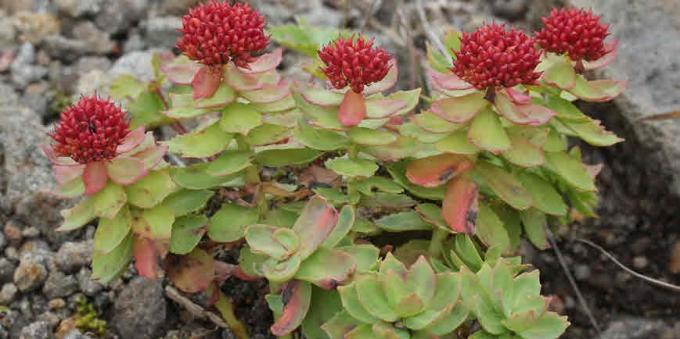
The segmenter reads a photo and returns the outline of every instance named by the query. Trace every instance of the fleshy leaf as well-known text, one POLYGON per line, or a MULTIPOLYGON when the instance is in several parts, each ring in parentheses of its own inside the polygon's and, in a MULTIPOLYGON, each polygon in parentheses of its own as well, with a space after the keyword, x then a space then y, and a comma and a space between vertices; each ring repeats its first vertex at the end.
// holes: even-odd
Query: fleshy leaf
POLYGON ((362 306, 373 316, 387 322, 393 322, 400 318, 399 316, 393 308, 389 304, 385 295, 384 290, 378 280, 372 277, 365 277, 357 280, 355 283, 358 298, 362 306))
POLYGON ((310 103, 317 105, 326 106, 339 106, 343 100, 344 94, 333 91, 314 87, 308 87, 300 89, 300 93, 304 99, 310 103))
POLYGON ((252 105, 240 103, 232 103, 223 110, 222 117, 219 124, 223 131, 229 133, 239 133, 246 136, 250 130, 262 124, 262 116, 252 105))
POLYGON ((321 153, 319 151, 291 144, 289 145, 276 145, 266 146, 258 149, 255 159, 260 165, 271 167, 281 167, 285 166, 306 164, 319 157, 321 153))
POLYGON ((487 204, 480 204, 479 209, 479 213, 476 224, 478 237, 489 247, 498 247, 502 252, 506 252, 510 247, 510 238, 501 220, 487 204))
POLYGON ((214 123, 197 131, 177 136, 167 142, 170 152, 178 154, 184 157, 199 158, 206 158, 217 154, 225 149, 229 144, 233 136, 223 131, 218 123, 214 123))
POLYGON ((149 129, 172 122, 161 112, 165 109, 164 106, 163 100, 157 93, 150 91, 144 91, 136 99, 128 103, 126 108, 130 115, 131 116, 130 127, 133 128, 143 127, 149 129))
POLYGON ((435 156, 413 160, 407 165, 406 176, 411 183, 426 187, 435 187, 440 185, 472 168, 473 164, 468 157, 451 154, 443 154, 435 156))
POLYGON ((102 160, 97 162, 88 163, 85 167, 83 174, 83 180, 85 187, 85 195, 92 195, 100 191, 105 187, 108 180, 108 177, 106 169, 106 165, 102 160))
POLYGON ((527 209, 532 203, 531 195, 527 191, 522 185, 520 181, 512 174, 498 167, 487 162, 481 161, 476 164, 475 171, 480 174, 483 179, 500 198, 516 209, 521 210, 527 209))
POLYGON ((326 161, 325 164, 326 168, 330 169, 339 174, 348 177, 371 177, 378 169, 378 165, 373 161, 366 159, 333 158, 326 161))
POLYGON ((560 316, 556 313, 552 312, 546 312, 541 315, 534 323, 531 327, 518 333, 523 339, 548 339, 557 338, 561 336, 570 324, 566 317, 560 316))
POLYGON ((206 169, 206 173, 211 174, 209 175, 220 177, 234 174, 243 170, 251 165, 252 154, 248 151, 225 151, 216 159, 208 163, 206 169))
POLYGON ((450 228, 455 232, 461 233, 474 234, 478 208, 478 193, 479 189, 477 184, 466 176, 454 178, 449 184, 442 203, 442 211, 444 219, 450 228))
POLYGON ((430 132, 435 133, 449 133, 457 130, 461 128, 461 124, 455 124, 444 119, 428 111, 424 111, 414 116, 411 121, 423 129, 430 132))
POLYGON ((169 195, 175 191, 177 187, 171 178, 167 170, 152 171, 147 176, 126 188, 129 203, 141 208, 152 208, 161 202, 169 195))
POLYGON ((153 208, 154 209, 143 210, 140 217, 136 217, 133 223, 133 231, 140 236, 145 237, 149 239, 158 241, 159 244, 168 245, 171 238, 172 226, 175 220, 174 214, 166 206, 160 205, 153 208))
POLYGON ((352 257, 343 251, 320 248, 300 264, 300 267, 295 275, 296 279, 310 282, 320 287, 328 290, 333 289, 339 284, 345 282, 356 269, 356 265, 352 257))
POLYGON ((315 196, 308 201, 297 220, 292 228, 303 241, 298 249, 297 253, 303 260, 311 254, 322 244, 331 233, 338 220, 338 213, 335 208, 322 198, 315 196))
POLYGON ((112 252, 128 235, 131 229, 131 217, 128 208, 122 208, 113 219, 101 218, 95 233, 94 240, 94 251, 104 254, 112 252))
POLYGON ((453 123, 464 123, 470 120, 490 104, 484 97, 484 94, 480 92, 474 92, 463 96, 447 98, 441 99, 433 102, 430 111, 441 118, 453 123))
POLYGON ((264 54, 258 57, 252 62, 248 64, 248 68, 239 68, 240 71, 244 73, 260 73, 270 71, 275 69, 279 65, 282 60, 283 54, 283 48, 275 48, 272 52, 264 54))
POLYGON ((202 209, 214 193, 208 190, 180 190, 170 195, 163 201, 163 205, 165 206, 174 213, 175 217, 180 217, 199 210, 202 209))
POLYGON ((260 146, 264 145, 277 144, 285 141, 290 137, 291 133, 290 129, 287 127, 268 123, 264 123, 250 131, 247 138, 250 145, 255 146, 260 146))
POLYGON ((593 178, 588 172, 587 168, 579 160, 564 152, 545 152, 546 161, 549 168, 571 185, 581 190, 588 191, 595 191, 596 189, 593 178))
POLYGON ((531 103, 523 104, 515 104, 507 95, 502 92, 498 92, 495 101, 495 106, 499 113, 512 122, 520 125, 539 126, 547 123, 556 113, 545 107, 531 103))
POLYGON ((176 184, 184 188, 196 190, 208 189, 220 186, 229 186, 233 187, 237 186, 241 186, 245 184, 243 177, 238 173, 224 177, 219 177, 213 176, 206 172, 207 163, 199 163, 187 167, 179 168, 171 168, 170 173, 176 184))
POLYGON ((282 294, 286 296, 284 303, 283 311, 281 315, 270 328, 273 335, 280 336, 284 336, 289 334, 301 325, 309 309, 311 303, 312 291, 312 286, 306 282, 295 280, 285 285, 282 294))
POLYGON ((131 185, 148 174, 143 161, 133 157, 128 158, 116 158, 114 159, 106 165, 106 170, 110 179, 117 184, 122 185, 131 185))
POLYGON ((535 209, 530 209, 520 213, 525 233, 533 245, 540 249, 546 249, 550 247, 547 238, 547 222, 545 214, 535 209))
POLYGON ((103 253, 95 251, 92 256, 92 279, 103 284, 107 284, 120 275, 123 271, 127 269, 132 257, 133 235, 134 234, 130 233, 128 235, 118 246, 108 253, 103 253))
POLYGON ((167 273, 170 280, 180 290, 187 293, 197 293, 205 290, 209 287, 215 276, 215 262, 213 257, 205 251, 197 248, 190 253, 181 257, 177 256, 173 256, 169 257, 171 264, 167 265, 167 273))
POLYGON ((187 254, 194 250, 205 233, 209 221, 208 218, 202 215, 188 215, 177 219, 173 225, 170 246, 170 252, 177 254, 187 254))
POLYGON ((142 237, 135 237, 133 241, 133 246, 134 266, 140 276, 147 279, 156 279, 162 277, 163 272, 160 266, 160 259, 161 261, 159 250, 157 249, 153 240, 142 237))
POLYGON ((422 230, 431 230, 432 226, 424 221, 416 211, 406 211, 405 212, 401 212, 384 216, 376 220, 375 222, 378 227, 389 232, 398 232, 422 230))
POLYGON ((406 102, 400 100, 384 98, 385 99, 372 99, 366 100, 366 117, 373 119, 379 119, 389 117, 396 114, 406 107, 406 102))
POLYGON ((432 84, 435 88, 447 91, 456 90, 464 90, 469 89, 473 87, 472 85, 466 82, 452 72, 445 73, 441 73, 434 71, 430 71, 429 73, 432 84))
POLYGON ((454 154, 471 155, 477 154, 480 151, 478 147, 471 143, 468 137, 466 130, 460 130, 452 133, 437 142, 435 145, 437 149, 443 152, 454 154))
POLYGON ((69 231, 78 229, 84 226, 96 217, 94 205, 94 198, 85 198, 73 207, 69 209, 61 210, 61 215, 64 221, 56 231, 69 231))
POLYGON ((542 165, 545 162, 542 148, 532 143, 529 139, 517 134, 510 134, 511 148, 503 153, 503 155, 507 160, 516 165, 524 167, 534 167, 542 165))
POLYGON ((627 86, 627 82, 607 79, 608 80, 600 80, 588 81, 579 75, 576 79, 576 85, 569 92, 585 101, 594 102, 605 102, 611 100, 623 92, 627 86))
POLYGON ((338 111, 338 119, 343 126, 349 127, 358 125, 367 115, 366 101, 362 94, 349 90, 345 94, 338 111))
POLYGON ((397 139, 396 135, 386 130, 377 130, 360 127, 355 127, 346 132, 351 141, 357 144, 363 145, 376 146, 383 145, 387 145, 396 141, 397 139))
POLYGON ((344 148, 348 145, 347 138, 340 134, 323 129, 317 129, 310 126, 305 122, 301 121, 294 133, 296 139, 304 145, 313 149, 324 151, 331 151, 344 148))
POLYGON ((533 206, 545 213, 553 215, 562 216, 566 215, 567 211, 567 207, 561 196, 550 183, 535 174, 528 172, 521 172, 518 177, 523 186, 529 193, 532 196, 533 206))
POLYGON ((267 84, 263 85, 260 89, 241 93, 242 97, 253 103, 264 104, 276 102, 281 100, 290 95, 290 86, 288 82, 283 80, 276 84, 267 84))
POLYGON ((118 212, 125 204, 127 200, 127 196, 122 187, 111 184, 90 198, 93 200, 94 214, 99 217, 114 218, 118 212))
POLYGON ((224 204, 219 211, 212 216, 208 228, 208 235, 213 241, 220 242, 230 242, 235 241, 245 236, 245 230, 247 226, 257 223, 259 216, 257 209, 244 207, 234 204, 224 204))
POLYGON ((354 208, 350 205, 343 206, 338 215, 338 219, 336 225, 328 236, 323 242, 322 247, 331 249, 337 246, 349 232, 354 224, 355 218, 355 212, 354 208))
POLYGON ((208 66, 202 66, 194 76, 191 83, 193 90, 193 99, 209 98, 213 96, 219 87, 222 80, 222 74, 221 72, 211 68, 208 66))
POLYGON ((510 140, 497 115, 491 109, 486 109, 476 116, 472 122, 468 134, 468 138, 470 142, 481 149, 494 153, 498 153, 509 149, 511 145, 510 140))
POLYGON ((290 229, 286 228, 279 228, 274 226, 258 224, 248 226, 245 232, 245 238, 249 245, 252 252, 258 254, 262 254, 279 261, 287 259, 293 255, 300 245, 300 239, 296 233, 290 229))
POLYGON ((364 308, 358 298, 355 284, 351 284, 346 286, 342 286, 337 289, 341 297, 342 304, 345 311, 346 312, 353 317, 358 320, 365 323, 373 323, 378 321, 378 318, 375 317, 364 308))
POLYGON ((564 58, 560 58, 560 60, 552 64, 543 74, 543 80, 549 84, 553 85, 561 89, 568 90, 572 89, 576 83, 576 73, 571 63, 564 58))

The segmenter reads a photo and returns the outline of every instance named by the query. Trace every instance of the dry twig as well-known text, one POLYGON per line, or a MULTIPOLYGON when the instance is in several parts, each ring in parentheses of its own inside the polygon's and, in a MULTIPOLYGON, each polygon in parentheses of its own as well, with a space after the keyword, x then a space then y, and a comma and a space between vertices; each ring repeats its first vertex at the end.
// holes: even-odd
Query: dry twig
POLYGON ((429 41, 435 46, 442 55, 446 55, 448 54, 447 50, 445 46, 442 42, 439 37, 434 31, 430 25, 427 19, 422 0, 416 0, 416 10, 424 30, 427 36, 429 41))
POLYGON ((181 306, 194 316, 194 317, 205 320, 209 320, 219 327, 224 328, 229 328, 229 326, 225 323, 221 317, 216 314, 206 310, 202 307, 181 294, 173 287, 168 285, 165 289, 165 293, 167 297, 175 302, 181 306))

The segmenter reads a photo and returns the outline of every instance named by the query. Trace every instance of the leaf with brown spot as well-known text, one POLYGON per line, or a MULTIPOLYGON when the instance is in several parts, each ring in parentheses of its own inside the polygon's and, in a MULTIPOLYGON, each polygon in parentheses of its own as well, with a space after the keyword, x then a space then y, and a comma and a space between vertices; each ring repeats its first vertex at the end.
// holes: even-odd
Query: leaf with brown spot
POLYGON ((284 336, 289 334, 300 326, 308 311, 311 301, 311 295, 312 291, 311 284, 298 280, 294 280, 285 285, 282 292, 282 297, 284 305, 282 314, 270 328, 273 335, 280 336, 284 336))
POLYGON ((213 257, 208 253, 201 249, 197 249, 184 256, 169 256, 167 262, 166 268, 168 276, 175 286, 181 290, 188 293, 196 293, 207 289, 215 276, 215 262, 213 257))
POLYGON ((321 245, 331 232, 335 226, 338 218, 338 213, 336 209, 324 199, 317 195, 310 199, 302 211, 299 217, 292 228, 298 235, 302 241, 297 251, 297 255, 299 255, 301 260, 305 259, 310 255, 321 245))
POLYGON ((418 159, 411 162, 407 165, 406 176, 412 183, 425 187, 435 187, 440 185, 472 168, 473 165, 469 158, 461 155, 451 154, 443 154, 439 155, 418 159))
POLYGON ((141 237, 135 237, 134 240, 133 247, 134 265, 140 276, 150 279, 162 278, 163 272, 160 266, 160 254, 155 245, 153 240, 141 237))
POLYGON ((468 177, 458 177, 450 182, 442 203, 442 214, 447 224, 454 232, 474 234, 478 208, 478 192, 479 188, 477 184, 468 177))

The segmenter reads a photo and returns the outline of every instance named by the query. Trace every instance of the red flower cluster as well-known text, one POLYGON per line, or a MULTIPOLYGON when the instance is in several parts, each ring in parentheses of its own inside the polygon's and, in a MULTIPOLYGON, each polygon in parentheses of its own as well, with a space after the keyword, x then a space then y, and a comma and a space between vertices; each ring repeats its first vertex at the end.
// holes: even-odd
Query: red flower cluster
POLYGON ((461 41, 460 50, 456 53, 456 58, 452 70, 456 75, 480 90, 497 86, 509 88, 519 84, 529 84, 535 82, 541 74, 534 70, 539 63, 540 54, 534 45, 534 41, 521 31, 514 29, 506 30, 504 26, 495 24, 488 24, 471 33, 464 33, 461 41))
POLYGON ((362 93, 365 86, 382 80, 387 74, 390 68, 389 61, 391 57, 384 49, 373 46, 373 40, 366 40, 360 36, 356 38, 352 37, 347 39, 339 38, 333 42, 325 46, 318 52, 319 56, 326 66, 322 70, 335 88, 340 89, 349 85, 355 93, 362 93))
POLYGON ((129 132, 129 127, 126 114, 112 102, 95 97, 84 97, 76 104, 63 111, 60 117, 60 122, 56 128, 50 135, 54 142, 53 148, 56 155, 69 157, 78 163, 85 164, 102 160, 109 160, 115 157, 117 148, 129 132))
POLYGON ((547 51, 559 54, 568 54, 571 59, 575 61, 579 61, 583 60, 590 61, 597 60, 607 53, 604 43, 604 39, 608 36, 608 25, 600 23, 600 17, 593 14, 592 12, 581 9, 553 9, 548 17, 541 18, 545 27, 536 34, 536 40, 541 47, 547 51))
POLYGON ((200 5, 191 9, 189 13, 183 17, 182 37, 178 40, 177 47, 191 59, 208 66, 226 65, 230 60, 240 67, 247 68, 248 64, 254 60, 253 53, 263 50, 267 45, 269 40, 264 31, 265 22, 263 17, 246 3, 237 3, 233 5, 223 2, 213 1, 200 5))

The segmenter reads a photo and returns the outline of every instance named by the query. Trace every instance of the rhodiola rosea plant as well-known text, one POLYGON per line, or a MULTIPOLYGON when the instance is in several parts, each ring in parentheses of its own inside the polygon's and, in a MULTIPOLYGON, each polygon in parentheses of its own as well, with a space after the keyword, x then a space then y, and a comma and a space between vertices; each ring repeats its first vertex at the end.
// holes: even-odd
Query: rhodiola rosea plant
POLYGON ((203 293, 239 338, 249 337, 226 295, 219 290, 229 276, 247 281, 267 279, 270 291, 265 298, 275 318, 270 333, 284 338, 299 330, 308 338, 557 338, 570 323, 550 309, 550 298, 542 297, 538 271, 521 262, 519 243, 525 237, 538 248, 547 249, 548 226, 568 222, 573 212, 592 217, 596 199, 596 167, 582 163, 578 147, 570 147, 569 136, 596 146, 609 146, 621 140, 579 110, 574 101, 609 101, 624 89, 622 81, 595 79, 586 71, 604 66, 614 58, 617 43, 607 40, 608 30, 592 12, 576 9, 553 10, 534 37, 511 27, 491 23, 469 33, 450 32, 444 39, 448 55, 427 49, 428 97, 418 89, 393 91, 398 77, 397 60, 367 36, 292 25, 265 28, 265 18, 247 4, 212 1, 195 7, 184 17, 179 56, 160 54, 153 59, 154 79, 146 84, 126 75, 113 83, 110 97, 85 97, 63 112, 44 153, 53 161, 58 195, 71 198, 83 196, 73 208, 63 211, 62 230, 75 230, 98 218, 94 241, 93 276, 107 284, 133 263, 138 274, 152 280, 164 277, 186 294, 203 293), (269 48, 269 39, 312 57, 307 68, 313 79, 303 82, 286 79, 277 71, 284 50, 269 48), (224 250, 238 253, 238 262, 222 262, 224 250))

